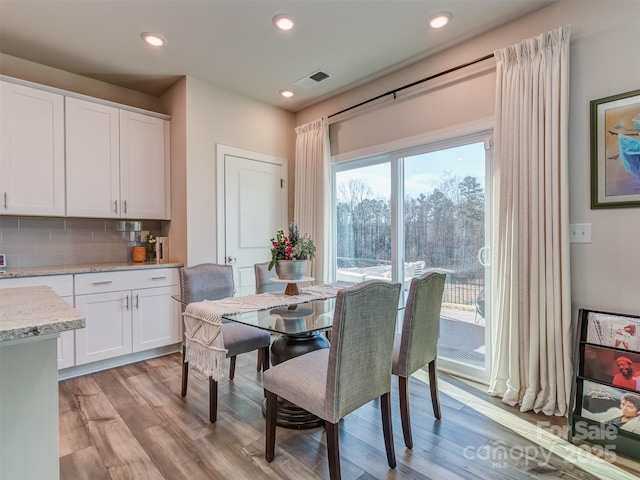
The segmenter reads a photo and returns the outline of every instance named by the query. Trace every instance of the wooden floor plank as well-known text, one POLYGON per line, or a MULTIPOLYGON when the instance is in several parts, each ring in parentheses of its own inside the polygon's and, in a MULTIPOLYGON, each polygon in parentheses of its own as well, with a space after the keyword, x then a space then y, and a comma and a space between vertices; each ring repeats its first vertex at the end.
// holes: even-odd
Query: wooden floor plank
POLYGON ((183 480, 195 480, 211 478, 211 473, 203 464, 199 455, 192 451, 190 445, 185 445, 170 429, 157 425, 137 434, 138 441, 154 464, 166 479, 183 480))
POLYGON ((78 390, 76 398, 91 437, 105 466, 113 478, 133 478, 162 479, 163 477, 136 440, 107 397, 101 390, 94 376, 78 377, 76 386, 78 390))
POLYGON ((108 480, 111 478, 106 467, 95 446, 91 446, 86 448, 77 450, 72 453, 61 456, 60 461, 60 477, 63 479, 86 480, 108 480))

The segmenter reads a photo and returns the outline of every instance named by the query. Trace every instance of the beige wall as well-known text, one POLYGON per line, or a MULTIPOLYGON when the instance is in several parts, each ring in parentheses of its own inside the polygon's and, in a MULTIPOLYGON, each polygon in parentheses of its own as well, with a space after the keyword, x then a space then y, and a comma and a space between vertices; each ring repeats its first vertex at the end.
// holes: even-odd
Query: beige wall
MULTIPOLYGON (((562 1, 552 5, 438 55, 300 112, 296 115, 296 124, 300 125, 335 112, 404 85, 485 55, 503 47, 566 24, 572 24, 571 50, 569 158, 570 190, 570 223, 592 223, 592 244, 572 244, 571 253, 572 301, 575 308, 582 307, 640 314, 640 249, 640 208, 596 210, 590 210, 589 101, 640 88, 640 65, 638 61, 637 28, 640 17, 640 1, 562 1)), ((407 96, 398 94, 398 100, 388 99, 376 102, 375 106, 359 109, 354 113, 336 117, 331 122, 332 154, 342 154, 413 136, 492 115, 495 96, 495 73, 482 68, 485 63, 447 77, 450 82, 439 80, 426 84, 407 96)))
POLYGON ((170 165, 171 185, 171 204, 172 220, 166 224, 163 235, 169 237, 169 255, 173 261, 187 264, 187 206, 186 189, 186 121, 187 117, 186 104, 186 78, 183 78, 161 97, 162 108, 172 115, 171 124, 170 147, 171 161, 170 165))
POLYGON ((185 177, 174 196, 176 204, 172 214, 177 223, 172 221, 170 237, 179 239, 172 243, 186 249, 175 254, 186 257, 179 259, 189 265, 207 262, 218 262, 217 254, 216 153, 216 146, 220 144, 287 159, 289 164, 293 164, 294 115, 281 109, 270 106, 207 83, 192 77, 187 77, 163 97, 172 115, 175 109, 181 109, 184 101, 184 119, 175 114, 172 124, 172 139, 177 136, 184 144, 172 147, 172 162, 176 162, 177 175, 185 177), (181 90, 179 95, 173 90, 181 90), (182 214, 187 218, 177 218, 182 214))

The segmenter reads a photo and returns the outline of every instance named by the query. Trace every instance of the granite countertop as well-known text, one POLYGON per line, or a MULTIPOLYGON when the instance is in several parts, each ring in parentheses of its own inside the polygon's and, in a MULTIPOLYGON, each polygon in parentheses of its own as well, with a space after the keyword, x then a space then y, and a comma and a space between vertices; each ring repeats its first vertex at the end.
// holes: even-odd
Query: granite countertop
POLYGON ((0 272, 0 279, 5 278, 12 278, 38 276, 72 274, 113 271, 126 270, 132 270, 162 268, 167 268, 182 267, 183 263, 174 262, 162 263, 120 262, 114 263, 104 263, 58 266, 35 267, 19 268, 8 268, 0 272))
POLYGON ((81 312, 71 306, 64 300, 52 291, 51 287, 41 286, 32 287, 0 288, 0 342, 22 339, 42 335, 52 334, 85 327, 85 318, 81 312))

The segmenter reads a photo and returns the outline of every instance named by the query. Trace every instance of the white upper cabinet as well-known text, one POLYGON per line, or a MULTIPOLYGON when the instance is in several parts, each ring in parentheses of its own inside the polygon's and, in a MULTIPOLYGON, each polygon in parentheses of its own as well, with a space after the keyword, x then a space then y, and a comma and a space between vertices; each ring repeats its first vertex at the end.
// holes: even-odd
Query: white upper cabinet
POLYGON ((66 139, 67 215, 72 216, 108 218, 120 218, 121 209, 120 196, 119 122, 119 109, 74 98, 66 97, 66 139))
POLYGON ((65 186, 64 103, 62 95, 6 82, 0 80, 0 214, 21 215, 59 216, 65 215, 65 186))
POLYGON ((66 97, 67 182, 67 215, 100 218, 163 219, 170 219, 169 175, 168 120, 74 98, 66 97))
POLYGON ((127 218, 158 219, 170 219, 170 214, 169 133, 169 122, 163 119, 120 109, 120 192, 122 203, 122 217, 127 218))

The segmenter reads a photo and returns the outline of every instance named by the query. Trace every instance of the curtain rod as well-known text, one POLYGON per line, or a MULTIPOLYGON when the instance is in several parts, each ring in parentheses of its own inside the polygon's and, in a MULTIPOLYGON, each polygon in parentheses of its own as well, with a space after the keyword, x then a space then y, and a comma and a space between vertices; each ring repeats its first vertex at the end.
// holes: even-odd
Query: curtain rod
POLYGON ((339 111, 328 116, 327 118, 331 118, 374 101, 389 95, 394 95, 395 98, 396 93, 403 90, 425 82, 455 71, 489 59, 494 57, 493 53, 460 65, 453 67, 449 69, 411 83, 369 99, 339 111))

